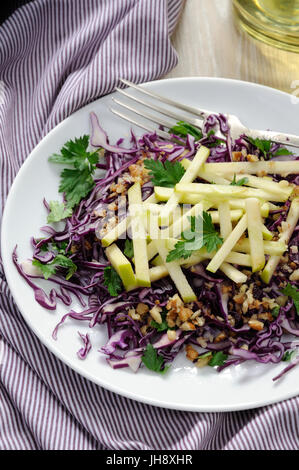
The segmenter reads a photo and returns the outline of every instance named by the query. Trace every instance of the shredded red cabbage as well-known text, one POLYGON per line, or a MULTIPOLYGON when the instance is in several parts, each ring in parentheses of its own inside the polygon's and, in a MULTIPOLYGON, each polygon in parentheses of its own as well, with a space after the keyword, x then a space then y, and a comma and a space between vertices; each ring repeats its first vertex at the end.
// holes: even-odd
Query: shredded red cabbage
MULTIPOLYGON (((63 270, 50 277, 49 282, 56 285, 48 295, 32 280, 42 278, 40 273, 29 272, 24 265, 18 263, 16 247, 12 255, 13 261, 19 273, 33 290, 36 301, 44 308, 54 310, 58 300, 69 306, 76 295, 84 309, 80 312, 70 311, 64 315, 53 332, 53 338, 57 338, 58 329, 70 318, 86 322, 93 328, 105 324, 108 332, 108 341, 101 349, 111 367, 116 368, 130 367, 135 373, 142 364, 142 357, 147 345, 151 343, 165 363, 172 362, 185 343, 196 345, 204 344, 204 351, 221 351, 229 356, 225 363, 218 367, 219 372, 226 367, 252 359, 261 363, 280 362, 289 348, 289 343, 282 341, 285 331, 299 337, 299 319, 291 298, 287 301, 273 321, 265 321, 263 331, 256 331, 250 328, 240 313, 230 305, 230 297, 223 287, 227 285, 227 278, 223 275, 212 276, 205 271, 204 263, 185 273, 198 298, 191 308, 202 310, 205 321, 192 332, 176 329, 175 339, 170 339, 165 331, 160 331, 150 325, 144 334, 142 320, 133 319, 129 309, 135 309, 140 302, 150 309, 156 305, 165 308, 169 298, 177 292, 170 278, 163 279, 148 288, 136 289, 130 292, 123 292, 112 298, 104 282, 104 270, 109 264, 103 248, 95 235, 99 214, 106 206, 118 200, 118 194, 110 191, 111 184, 117 182, 119 177, 128 178, 128 169, 146 155, 150 158, 176 160, 193 157, 200 145, 211 147, 209 161, 218 162, 230 161, 234 151, 260 154, 243 135, 232 144, 227 119, 222 115, 210 115, 203 126, 203 138, 197 142, 189 134, 186 139, 178 137, 175 142, 162 140, 155 134, 145 134, 138 139, 131 131, 131 148, 120 147, 124 140, 120 139, 116 145, 111 145, 95 114, 91 113, 92 130, 91 145, 105 149, 105 163, 98 164, 98 168, 105 169, 105 177, 95 179, 94 189, 75 208, 71 217, 66 219, 64 227, 60 232, 49 226, 41 228, 47 237, 39 240, 32 238, 33 258, 43 263, 50 263, 56 255, 58 246, 64 251, 77 266, 77 270, 69 280, 65 279, 63 270), (222 341, 214 342, 221 331, 227 333, 222 341), (223 138, 216 137, 215 133, 220 128, 223 138)), ((254 283, 254 298, 261 302, 264 297, 275 299, 282 296, 280 285, 282 277, 278 271, 266 291, 256 275, 252 275, 250 282, 254 283)), ((274 232, 287 215, 288 204, 278 209, 276 220, 268 218, 265 225, 274 232)), ((91 349, 89 334, 79 334, 84 346, 78 351, 78 356, 83 360, 91 349)), ((143 184, 143 199, 147 198, 154 190, 150 181, 143 184)), ((299 227, 296 228, 289 245, 298 247, 299 237, 299 227)), ((290 259, 299 266, 298 250, 289 251, 290 259)), ((297 358, 273 380, 278 379, 298 363, 297 358)), ((298 176, 289 174, 288 180, 298 185, 298 176)), ((235 288, 232 284, 230 288, 233 296, 235 288)), ((280 148, 276 143, 273 152, 280 148)), ((298 280, 291 284, 298 287, 298 280)), ((261 306, 256 313, 264 311, 261 306)), ((44 201, 45 206, 49 211, 49 205, 44 201)), ((287 160, 298 157, 288 156, 287 160)))

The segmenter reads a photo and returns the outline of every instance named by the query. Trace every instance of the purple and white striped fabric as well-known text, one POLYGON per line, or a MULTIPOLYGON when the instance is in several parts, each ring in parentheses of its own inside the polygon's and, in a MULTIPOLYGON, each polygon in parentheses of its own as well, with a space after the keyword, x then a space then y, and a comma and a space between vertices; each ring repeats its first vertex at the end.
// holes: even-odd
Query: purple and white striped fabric
MULTIPOLYGON (((113 90, 119 76, 138 82, 147 81, 162 76, 176 64, 177 58, 169 39, 180 12, 183 0, 36 0, 15 12, 0 28, 0 123, 1 211, 11 184, 19 168, 32 149, 48 131, 81 106, 113 90)), ((198 413, 180 412, 148 406, 116 395, 84 379, 61 362, 44 347, 25 324, 12 299, 0 263, 0 449, 244 449, 297 449, 299 442, 299 399, 295 398, 266 408, 234 413, 198 413)))

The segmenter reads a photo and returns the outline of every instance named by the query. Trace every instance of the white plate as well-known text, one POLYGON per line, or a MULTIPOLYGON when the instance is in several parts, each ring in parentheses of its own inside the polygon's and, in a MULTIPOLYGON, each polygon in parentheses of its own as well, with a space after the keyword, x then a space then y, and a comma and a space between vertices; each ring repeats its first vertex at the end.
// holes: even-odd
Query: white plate
MULTIPOLYGON (((69 320, 59 329, 57 342, 52 339, 51 334, 54 327, 68 308, 59 303, 56 311, 48 311, 35 302, 32 290, 18 274, 11 260, 12 249, 17 243, 19 260, 31 257, 30 237, 42 235, 39 229, 46 221, 46 213, 42 203, 43 196, 48 200, 58 198, 59 167, 48 162, 48 156, 60 149, 67 140, 90 132, 89 111, 95 111, 113 143, 120 137, 129 135, 129 125, 112 114, 108 108, 111 103, 111 94, 98 100, 81 109, 61 123, 44 138, 29 156, 16 177, 7 200, 3 218, 2 235, 2 255, 6 276, 13 296, 28 325, 45 345, 59 358, 84 377, 114 392, 139 401, 163 407, 194 411, 223 411, 247 409, 273 403, 297 395, 299 391, 298 371, 292 371, 281 380, 273 384, 272 379, 285 365, 263 365, 252 362, 226 369, 220 375, 212 368, 197 369, 181 354, 170 371, 163 377, 142 368, 136 375, 128 369, 112 370, 98 351, 106 339, 106 326, 90 329, 81 322, 69 320), (93 347, 86 360, 82 361, 75 355, 81 345, 77 330, 90 333, 93 347)), ((238 115, 245 124, 255 128, 270 129, 299 134, 298 107, 292 103, 290 95, 260 85, 232 80, 211 78, 183 78, 153 82, 145 85, 149 89, 186 103, 221 112, 229 112, 238 115)), ((74 300, 74 308, 78 311, 80 307, 74 300)))

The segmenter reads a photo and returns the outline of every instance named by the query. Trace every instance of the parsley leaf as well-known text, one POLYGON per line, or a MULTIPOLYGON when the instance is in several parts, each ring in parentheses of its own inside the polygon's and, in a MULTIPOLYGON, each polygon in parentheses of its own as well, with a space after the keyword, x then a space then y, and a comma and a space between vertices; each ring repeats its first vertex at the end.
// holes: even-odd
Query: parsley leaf
POLYGON ((111 296, 116 297, 123 289, 123 285, 121 279, 116 271, 113 267, 109 266, 104 268, 104 284, 108 289, 109 292, 111 296))
POLYGON ((230 184, 230 185, 237 186, 242 186, 247 183, 248 183, 248 178, 242 178, 237 181, 236 180, 236 176, 235 173, 232 181, 230 184))
POLYGON ((222 144, 224 141, 223 139, 215 137, 215 132, 212 128, 207 134, 207 138, 211 139, 210 140, 210 142, 206 142, 205 144, 208 148, 215 147, 222 144))
POLYGON ((69 269, 68 270, 66 276, 66 280, 69 280, 72 276, 77 270, 77 266, 76 265, 73 261, 62 254, 58 254, 54 259, 52 262, 46 264, 42 263, 38 260, 34 259, 32 262, 33 265, 38 267, 42 272, 45 279, 47 279, 52 275, 56 274, 56 270, 60 267, 69 269))
POLYGON ((208 365, 212 367, 216 366, 220 366, 224 364, 228 356, 229 355, 225 354, 221 351, 218 351, 214 353, 211 359, 208 364, 208 365))
POLYGON ((175 246, 175 248, 168 253, 166 261, 169 262, 182 258, 185 259, 189 258, 192 254, 193 250, 187 249, 186 248, 186 242, 184 241, 178 241, 175 246))
POLYGON ((203 210, 203 214, 196 217, 194 216, 189 217, 190 223, 190 229, 184 231, 180 236, 184 239, 177 242, 174 249, 170 251, 167 257, 167 262, 170 262, 176 259, 183 258, 185 259, 191 256, 192 252, 205 247, 208 252, 216 251, 219 245, 223 244, 223 239, 221 238, 213 225, 211 215, 207 212, 203 210))
POLYGON ((249 137, 247 137, 247 140, 255 147, 262 152, 264 157, 267 157, 267 153, 271 151, 270 150, 273 144, 270 140, 266 140, 257 138, 256 139, 249 137))
POLYGON ((287 350, 282 358, 282 361, 286 362, 291 360, 294 355, 294 353, 297 351, 293 350, 289 350, 288 352, 287 350))
POLYGON ((56 254, 68 255, 66 254, 71 254, 71 252, 66 252, 69 242, 67 241, 64 241, 60 242, 49 242, 45 244, 40 247, 40 251, 44 252, 53 251, 58 253, 56 254))
POLYGON ((285 148, 281 148, 279 149, 274 153, 271 152, 271 148, 273 147, 273 142, 269 140, 267 140, 256 138, 256 139, 246 136, 247 140, 254 146, 259 150, 262 152, 264 158, 266 159, 270 159, 275 156, 284 155, 293 155, 293 153, 289 151, 289 150, 285 148))
POLYGON ((37 267, 41 270, 43 275, 45 279, 48 279, 50 276, 55 274, 56 270, 56 266, 51 263, 49 264, 44 264, 39 261, 39 260, 34 259, 31 264, 37 267))
POLYGON ((287 285, 281 292, 285 295, 292 298, 294 302, 294 305, 296 309, 297 314, 299 315, 299 290, 298 290, 289 283, 287 285))
POLYGON ((126 239, 125 242, 124 254, 129 258, 133 258, 134 256, 133 241, 129 239, 126 239))
MULTIPOLYGON (((45 252, 49 251, 48 243, 41 245, 39 249, 41 252, 45 252)), ((38 242, 40 241, 39 239, 38 242)))
POLYGON ((61 173, 61 180, 59 188, 59 192, 64 192, 67 203, 67 208, 70 209, 80 202, 81 199, 87 196, 95 184, 92 176, 99 158, 97 150, 93 152, 88 152, 89 136, 85 134, 84 136, 70 140, 63 146, 59 154, 54 154, 48 158, 50 162, 67 165, 72 165, 75 169, 64 169, 61 173))
POLYGON ((87 150, 89 143, 89 136, 84 134, 81 138, 76 138, 73 140, 69 140, 61 149, 59 154, 54 154, 48 158, 50 162, 57 163, 67 165, 67 164, 72 165, 76 168, 81 169, 85 167, 86 163, 86 158, 91 164, 98 163, 98 155, 97 150, 93 152, 88 152, 87 150))
POLYGON ((142 361, 147 368, 154 371, 162 374, 166 373, 170 366, 165 366, 162 370, 162 368, 164 361, 163 357, 159 356, 157 353, 156 349, 150 344, 148 344, 142 356, 142 361))
POLYGON ((177 135, 177 136, 186 137, 188 134, 194 137, 196 141, 201 139, 203 136, 201 130, 184 121, 180 121, 176 123, 176 125, 169 129, 169 133, 171 133, 177 135))
POLYGON ((181 179, 185 172, 184 168, 180 162, 171 162, 166 160, 164 164, 160 161, 151 159, 144 160, 144 165, 146 169, 150 170, 149 174, 151 178, 154 185, 157 186, 170 187, 174 187, 181 179))
POLYGON ((60 254, 66 254, 66 250, 68 246, 69 242, 67 241, 63 241, 59 242, 51 242, 52 248, 55 250, 60 254))
POLYGON ((168 330, 168 329, 169 328, 167 323, 164 319, 161 324, 158 323, 154 320, 153 319, 149 325, 157 330, 157 332, 162 332, 168 330))
POLYGON ((67 202, 67 207, 72 208, 81 201, 82 198, 86 197, 93 188, 95 184, 94 179, 92 178, 90 169, 87 166, 84 170, 76 169, 64 169, 61 174, 61 180, 59 188, 59 192, 64 192, 67 202))
POLYGON ((292 152, 285 148, 281 148, 279 149, 274 153, 271 155, 274 156, 289 155, 293 155, 293 152, 292 152))
POLYGON ((49 201, 50 211, 47 220, 48 223, 58 222, 72 215, 72 210, 69 208, 65 207, 65 204, 58 201, 49 201))

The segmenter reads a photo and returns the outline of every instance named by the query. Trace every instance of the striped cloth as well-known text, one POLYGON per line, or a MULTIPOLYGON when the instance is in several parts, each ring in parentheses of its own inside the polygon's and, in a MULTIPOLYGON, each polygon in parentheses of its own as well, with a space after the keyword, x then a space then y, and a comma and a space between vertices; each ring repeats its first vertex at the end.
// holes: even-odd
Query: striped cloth
MULTIPOLYGON (((182 4, 180 0, 38 0, 17 10, 0 28, 0 124, 1 206, 2 210, 10 186, 21 164, 40 139, 63 119, 85 104, 113 90, 119 76, 139 83, 162 76, 176 64, 177 58, 169 39, 175 25, 182 4)), ((25 324, 12 299, 0 263, 0 449, 173 449, 298 449, 299 399, 295 398, 266 408, 234 413, 193 413, 162 409, 142 404, 114 394, 86 380, 70 369, 47 350, 25 324)))

